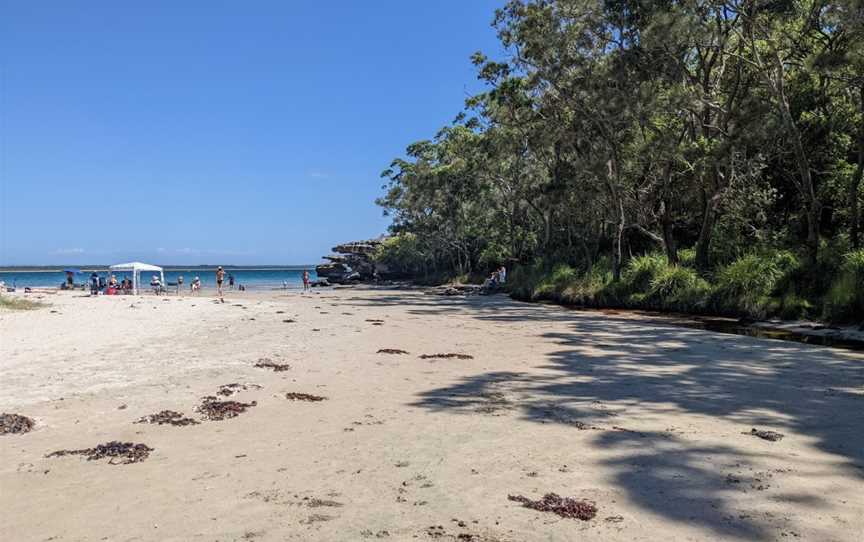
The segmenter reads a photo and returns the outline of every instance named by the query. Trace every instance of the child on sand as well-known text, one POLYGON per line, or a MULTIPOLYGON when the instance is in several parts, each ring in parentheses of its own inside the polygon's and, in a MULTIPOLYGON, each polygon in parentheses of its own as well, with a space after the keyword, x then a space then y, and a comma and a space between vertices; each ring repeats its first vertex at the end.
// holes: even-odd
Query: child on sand
POLYGON ((304 270, 303 273, 303 288, 304 292, 308 291, 310 287, 310 281, 309 274, 308 270, 304 270))

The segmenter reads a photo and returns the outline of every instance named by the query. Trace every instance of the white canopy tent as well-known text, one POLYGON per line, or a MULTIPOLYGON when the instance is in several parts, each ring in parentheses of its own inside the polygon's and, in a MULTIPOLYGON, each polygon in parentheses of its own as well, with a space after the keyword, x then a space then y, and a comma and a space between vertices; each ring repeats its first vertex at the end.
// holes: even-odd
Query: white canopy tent
POLYGON ((140 272, 146 272, 153 273, 158 272, 160 276, 161 285, 165 286, 164 273, 161 267, 140 262, 129 262, 120 264, 112 265, 108 268, 112 272, 132 272, 133 292, 137 295, 139 290, 140 276, 140 272))

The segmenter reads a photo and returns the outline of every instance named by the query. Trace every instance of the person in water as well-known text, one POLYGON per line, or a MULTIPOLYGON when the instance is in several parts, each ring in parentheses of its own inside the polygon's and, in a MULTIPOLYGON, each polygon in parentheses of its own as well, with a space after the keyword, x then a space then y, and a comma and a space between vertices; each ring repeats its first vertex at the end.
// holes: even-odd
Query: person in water
POLYGON ((220 265, 216 272, 217 292, 220 299, 224 302, 223 295, 223 283, 225 275, 224 269, 220 265))
POLYGON ((229 289, 233 290, 235 286, 235 277, 232 275, 234 274, 230 274, 229 273, 228 278, 229 289))

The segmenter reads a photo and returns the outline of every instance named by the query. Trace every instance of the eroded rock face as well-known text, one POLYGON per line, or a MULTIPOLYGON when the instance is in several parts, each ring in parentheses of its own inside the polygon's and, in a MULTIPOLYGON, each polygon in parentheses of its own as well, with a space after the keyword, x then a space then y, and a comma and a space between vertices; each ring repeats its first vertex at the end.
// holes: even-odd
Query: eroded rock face
POLYGON ((331 249, 337 254, 323 257, 331 263, 316 265, 316 272, 320 278, 324 278, 332 283, 340 284, 373 280, 377 272, 379 276, 383 270, 377 268, 373 257, 383 239, 351 242, 338 245, 331 249))

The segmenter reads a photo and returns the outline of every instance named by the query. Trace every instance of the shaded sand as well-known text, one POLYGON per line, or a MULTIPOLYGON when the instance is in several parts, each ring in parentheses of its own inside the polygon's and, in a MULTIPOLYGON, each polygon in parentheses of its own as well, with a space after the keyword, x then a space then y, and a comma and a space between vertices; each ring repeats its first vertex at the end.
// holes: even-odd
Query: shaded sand
POLYGON ((864 526, 864 363, 861 354, 669 326, 660 319, 624 314, 587 313, 513 302, 503 297, 440 298, 417 291, 346 289, 306 295, 278 292, 229 296, 223 305, 208 298, 86 298, 77 293, 58 293, 45 310, 0 313, 0 411, 28 416, 37 422, 31 433, 0 435, 0 540, 480 540, 861 540, 864 526), (45 458, 51 451, 88 449, 112 442, 144 444, 153 450, 140 463, 114 464, 77 455, 45 458), (597 515, 586 522, 524 507, 517 499, 539 500, 550 493, 595 504, 597 515), (230 384, 231 401, 256 405, 221 421, 204 421, 195 408, 230 384), (183 426, 133 423, 141 418, 168 410, 202 421, 183 426), (291 368, 280 372, 254 366, 262 357, 291 368), (327 397, 317 402, 286 399, 288 393, 327 397), (763 440, 751 430, 781 432, 780 440, 763 440), (419 357, 456 352, 474 359, 419 357), (403 350, 411 354, 377 353, 383 349, 403 350))

